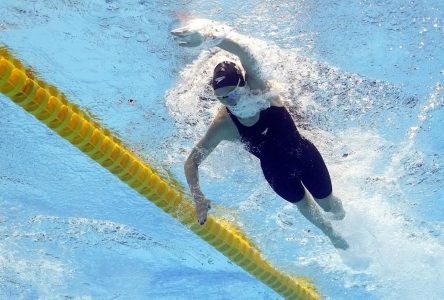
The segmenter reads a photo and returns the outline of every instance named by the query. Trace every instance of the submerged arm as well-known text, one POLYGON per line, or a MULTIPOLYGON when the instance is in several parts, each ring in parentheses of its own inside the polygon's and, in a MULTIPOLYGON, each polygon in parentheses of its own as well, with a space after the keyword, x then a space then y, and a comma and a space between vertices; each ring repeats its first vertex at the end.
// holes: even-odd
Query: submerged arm
POLYGON ((212 141, 213 139, 209 138, 207 133, 204 138, 197 143, 192 150, 185 163, 184 168, 186 178, 192 195, 195 200, 203 196, 200 186, 199 182, 198 169, 199 165, 203 162, 214 149, 217 145, 216 141, 212 141))
POLYGON ((198 167, 203 162, 222 140, 229 139, 228 132, 225 124, 221 120, 222 113, 218 114, 205 135, 194 147, 186 161, 184 166, 185 176, 196 205, 196 211, 199 223, 204 224, 206 220, 208 210, 210 207, 210 202, 204 195, 201 190, 199 182, 198 167))
POLYGON ((210 208, 210 201, 205 197, 200 188, 198 172, 198 168, 201 163, 214 149, 217 145, 219 143, 209 136, 208 137, 208 131, 204 138, 194 147, 186 161, 184 165, 185 176, 188 184, 190 188, 191 193, 196 205, 196 213, 198 221, 202 226, 206 221, 207 213, 210 208))

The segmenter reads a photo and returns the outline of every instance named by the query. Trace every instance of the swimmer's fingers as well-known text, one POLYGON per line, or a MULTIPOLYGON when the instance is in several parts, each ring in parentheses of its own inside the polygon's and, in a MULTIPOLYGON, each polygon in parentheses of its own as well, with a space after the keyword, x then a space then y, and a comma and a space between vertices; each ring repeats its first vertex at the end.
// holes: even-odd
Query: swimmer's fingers
POLYGON ((198 221, 200 225, 204 225, 205 224, 207 219, 207 215, 201 215, 200 217, 199 215, 198 221))
POLYGON ((185 47, 189 47, 189 42, 183 41, 179 41, 179 46, 185 47))
POLYGON ((208 207, 205 203, 201 203, 196 205, 196 212, 198 221, 200 225, 202 225, 206 222, 207 218, 208 211, 208 207))
POLYGON ((202 25, 196 26, 196 23, 193 23, 186 26, 175 29, 169 32, 173 35, 173 36, 178 42, 180 46, 187 47, 195 47, 201 45, 205 39, 205 38, 202 33, 202 25))
POLYGON ((202 195, 203 196, 197 197, 199 198, 194 200, 196 200, 196 213, 199 224, 202 225, 206 222, 207 218, 208 211, 211 207, 211 204, 209 200, 202 195))
POLYGON ((188 35, 175 38, 178 40, 180 46, 187 47, 195 47, 201 45, 204 40, 204 38, 199 33, 195 32, 188 35))
POLYGON ((183 27, 175 29, 169 32, 174 36, 179 37, 184 37, 193 34, 187 27, 183 27))

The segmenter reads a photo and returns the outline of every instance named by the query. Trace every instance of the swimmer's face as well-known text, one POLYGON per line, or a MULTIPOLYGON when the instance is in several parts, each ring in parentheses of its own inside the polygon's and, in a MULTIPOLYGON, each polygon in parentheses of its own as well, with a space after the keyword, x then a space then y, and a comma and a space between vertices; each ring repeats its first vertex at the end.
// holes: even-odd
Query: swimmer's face
POLYGON ((222 87, 218 89, 214 90, 215 95, 216 97, 222 104, 231 106, 235 106, 239 100, 241 96, 243 87, 237 86, 225 86, 227 87, 222 87))

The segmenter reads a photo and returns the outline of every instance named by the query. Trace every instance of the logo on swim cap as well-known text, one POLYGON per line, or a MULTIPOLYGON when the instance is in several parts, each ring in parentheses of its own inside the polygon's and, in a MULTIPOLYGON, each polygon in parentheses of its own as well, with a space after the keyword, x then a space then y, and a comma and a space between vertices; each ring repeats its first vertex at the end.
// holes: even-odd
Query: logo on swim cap
POLYGON ((228 86, 237 86, 239 83, 239 86, 245 86, 245 80, 243 75, 239 67, 235 63, 227 61, 225 61, 218 64, 215 68, 213 74, 213 78, 212 83, 213 89, 216 89, 228 86))
POLYGON ((216 83, 217 84, 218 84, 223 80, 227 77, 226 76, 222 76, 222 77, 215 78, 214 80, 216 83))

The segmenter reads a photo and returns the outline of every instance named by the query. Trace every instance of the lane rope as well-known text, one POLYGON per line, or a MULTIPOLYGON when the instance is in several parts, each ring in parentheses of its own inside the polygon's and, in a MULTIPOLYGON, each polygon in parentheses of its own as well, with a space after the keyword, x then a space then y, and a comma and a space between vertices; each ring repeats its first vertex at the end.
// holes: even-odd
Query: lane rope
POLYGON ((250 241, 242 231, 225 220, 210 215, 203 226, 197 223, 195 213, 194 204, 190 197, 177 189, 177 183, 173 183, 162 177, 150 166, 125 147, 122 142, 113 136, 110 131, 103 128, 77 106, 67 100, 66 96, 53 86, 47 84, 35 76, 30 68, 27 68, 4 47, 0 51, 0 91, 14 102, 64 138, 154 204, 178 220, 184 225, 227 257, 282 296, 287 299, 321 299, 320 295, 309 279, 299 276, 293 276, 280 271, 263 258, 257 247, 250 241))

